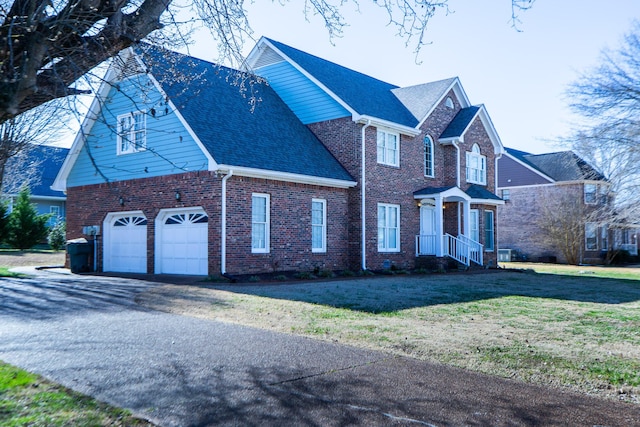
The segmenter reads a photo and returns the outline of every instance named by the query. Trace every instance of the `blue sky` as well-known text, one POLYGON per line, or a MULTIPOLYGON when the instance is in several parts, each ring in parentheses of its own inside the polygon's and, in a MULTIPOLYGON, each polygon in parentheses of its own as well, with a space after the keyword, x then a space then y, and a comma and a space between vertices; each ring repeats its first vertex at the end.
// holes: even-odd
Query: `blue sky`
MULTIPOLYGON (((332 44, 321 20, 312 16, 306 22, 302 12, 303 4, 291 2, 285 6, 263 0, 247 7, 255 39, 263 35, 329 60, 400 86, 408 86, 455 76, 459 76, 472 104, 484 103, 505 146, 538 153, 564 149, 552 141, 566 133, 571 119, 563 95, 564 90, 579 74, 596 65, 601 51, 604 47, 617 48, 625 31, 629 30, 633 19, 640 19, 640 0, 612 0, 605 3, 593 0, 537 0, 533 8, 521 15, 520 32, 512 29, 510 0, 471 1, 449 0, 450 15, 440 10, 430 23, 426 39, 432 43, 422 48, 417 65, 412 46, 406 48, 403 41, 387 23, 384 11, 369 2, 362 2, 360 13, 355 12, 353 4, 345 6, 344 12, 350 25, 345 29, 343 37, 334 39, 332 44)), ((201 36, 190 50, 192 55, 215 61, 210 39, 201 36)), ((247 54, 253 45, 249 42, 246 47, 247 54)))

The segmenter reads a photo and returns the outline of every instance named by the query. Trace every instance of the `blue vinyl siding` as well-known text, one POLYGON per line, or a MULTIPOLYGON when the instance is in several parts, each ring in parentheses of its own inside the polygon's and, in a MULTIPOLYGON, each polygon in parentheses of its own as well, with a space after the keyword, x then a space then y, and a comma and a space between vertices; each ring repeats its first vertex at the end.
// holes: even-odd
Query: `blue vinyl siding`
POLYGON ((315 84, 287 62, 285 61, 259 68, 256 73, 266 79, 280 97, 294 113, 303 124, 313 123, 352 116, 348 111, 315 84))
POLYGON ((146 76, 139 76, 125 80, 111 90, 101 110, 101 116, 95 123, 67 179, 68 187, 102 183, 107 181, 117 181, 181 173, 188 171, 203 170, 208 169, 208 159, 174 113, 166 103, 161 94, 146 76), (116 117, 119 115, 142 110, 146 111, 146 150, 129 154, 117 155, 116 117), (99 173, 90 158, 90 152, 100 172, 99 173))

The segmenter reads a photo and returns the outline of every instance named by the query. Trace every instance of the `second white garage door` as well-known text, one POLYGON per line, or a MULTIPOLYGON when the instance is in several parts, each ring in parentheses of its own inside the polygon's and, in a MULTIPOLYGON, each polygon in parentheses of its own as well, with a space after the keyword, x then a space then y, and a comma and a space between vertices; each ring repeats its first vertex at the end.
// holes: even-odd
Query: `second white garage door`
POLYGON ((208 217, 202 208, 161 210, 156 220, 156 273, 165 274, 208 275, 208 217))

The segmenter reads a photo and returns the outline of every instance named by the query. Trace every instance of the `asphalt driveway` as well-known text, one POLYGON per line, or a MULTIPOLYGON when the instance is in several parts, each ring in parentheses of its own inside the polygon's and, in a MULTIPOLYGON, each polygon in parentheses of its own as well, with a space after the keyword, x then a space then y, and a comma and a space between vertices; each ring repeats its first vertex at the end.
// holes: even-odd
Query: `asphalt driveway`
POLYGON ((415 425, 454 426, 544 425, 625 426, 640 425, 640 411, 637 406, 601 400, 471 373, 451 368, 320 341, 229 324, 150 311, 135 305, 134 297, 157 284, 131 279, 66 275, 44 272, 31 279, 0 279, 0 359, 46 376, 64 385, 122 407, 164 426, 253 425, 415 425))

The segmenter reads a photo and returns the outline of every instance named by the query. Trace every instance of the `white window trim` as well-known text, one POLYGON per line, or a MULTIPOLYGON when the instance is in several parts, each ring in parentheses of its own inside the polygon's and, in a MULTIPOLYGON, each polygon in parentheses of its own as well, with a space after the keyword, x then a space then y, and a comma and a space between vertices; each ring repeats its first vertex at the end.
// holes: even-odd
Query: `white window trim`
POLYGON ((495 215, 494 211, 490 210, 485 210, 485 219, 484 217, 485 223, 485 241, 487 234, 489 221, 487 221, 487 214, 490 214, 491 218, 490 224, 491 236, 491 242, 492 244, 490 248, 487 241, 484 242, 484 247, 486 252, 493 252, 495 248, 495 230, 494 226, 495 222, 495 215))
POLYGON ((312 201, 312 212, 313 210, 313 203, 320 203, 322 207, 322 224, 313 224, 313 213, 312 216, 311 224, 312 230, 312 240, 311 244, 313 253, 326 253, 327 251, 327 201, 324 199, 317 199, 313 198, 312 201), (314 247, 313 236, 313 231, 314 227, 322 227, 322 235, 321 247, 314 247))
MULTIPOLYGON (((400 213, 400 205, 394 204, 378 203, 378 217, 380 207, 384 208, 387 213, 385 217, 386 219, 384 227, 387 237, 385 241, 387 245, 389 241, 387 232, 392 227, 389 227, 388 218, 389 218, 388 211, 390 209, 396 209, 397 213, 396 217, 397 221, 396 230, 396 237, 397 247, 391 248, 387 246, 382 246, 382 242, 378 239, 378 252, 392 253, 396 253, 400 252, 400 226, 401 222, 400 213)), ((379 217, 378 220, 378 225, 377 229, 379 234, 379 217)))
POLYGON ((486 156, 481 155, 479 147, 476 143, 474 145, 471 152, 466 152, 466 181, 469 183, 473 183, 482 185, 486 185, 487 167, 486 156), (470 168, 471 159, 477 159, 478 164, 479 168, 470 168), (476 171, 478 176, 476 177, 479 179, 474 179, 472 171, 476 171))
POLYGON ((596 205, 598 202, 598 187, 596 184, 592 184, 586 183, 588 184, 584 184, 584 203, 588 205, 596 205), (593 186, 594 190, 592 194, 593 194, 593 201, 589 202, 587 199, 587 194, 591 194, 591 192, 587 193, 587 186, 593 186))
POLYGON ((598 250, 598 229, 596 223, 590 222, 586 222, 585 225, 584 235, 585 243, 585 250, 590 251, 594 251, 598 250), (593 237, 595 240, 595 247, 593 248, 589 248, 587 229, 590 225, 591 226, 593 230, 593 237))
POLYGON ((263 253, 270 253, 270 195, 262 193, 252 193, 251 224, 251 252, 256 254, 263 253), (253 240, 253 227, 254 223, 253 218, 253 197, 261 198, 265 198, 265 230, 264 234, 265 246, 264 248, 255 248, 253 240))
POLYGON ((376 140, 376 152, 377 160, 378 164, 381 164, 389 166, 399 167, 400 163, 400 134, 395 132, 390 131, 385 129, 377 129, 376 140), (396 150, 395 163, 391 162, 386 159, 387 155, 387 137, 390 135, 394 135, 396 139, 396 150), (384 145, 380 146, 378 142, 379 140, 380 134, 384 134, 384 145), (380 159, 379 149, 382 149, 382 159, 380 159))
POLYGON ((128 113, 117 116, 117 155, 121 155, 134 153, 146 150, 146 136, 147 132, 146 119, 146 111, 141 110, 134 112, 128 113), (141 115, 143 120, 143 130, 137 132, 143 132, 144 138, 142 143, 139 147, 134 144, 136 131, 135 130, 135 126, 132 125, 130 130, 128 132, 128 136, 130 143, 129 149, 125 150, 122 149, 122 137, 124 133, 121 127, 121 118, 130 117, 133 125, 135 122, 135 118, 137 115, 141 115))
POLYGON ((469 232, 469 238, 479 243, 480 234, 479 219, 480 221, 479 213, 479 209, 470 209, 469 232))
POLYGON ((435 176, 434 148, 433 140, 428 134, 424 139, 423 143, 424 169, 424 176, 427 177, 434 178, 435 176), (428 163, 427 161, 426 155, 427 151, 427 146, 429 146, 430 154, 430 158, 428 163), (426 170, 430 169, 431 173, 429 175, 426 170), (427 167, 429 162, 429 168, 427 167))
POLYGON ((605 251, 609 249, 609 229, 607 224, 603 224, 601 228, 601 234, 600 238, 601 242, 601 250, 605 251))

